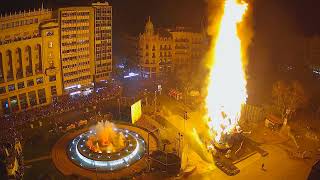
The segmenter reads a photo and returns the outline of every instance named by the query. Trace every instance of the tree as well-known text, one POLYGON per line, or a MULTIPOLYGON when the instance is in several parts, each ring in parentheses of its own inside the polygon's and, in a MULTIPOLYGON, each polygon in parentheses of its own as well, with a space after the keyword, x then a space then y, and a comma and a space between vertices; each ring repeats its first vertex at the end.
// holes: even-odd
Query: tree
POLYGON ((296 81, 293 81, 289 84, 283 81, 277 81, 273 86, 272 92, 272 96, 274 109, 275 109, 277 114, 281 116, 282 119, 288 118, 297 111, 297 109, 301 108, 305 106, 307 101, 307 97, 303 87, 300 82, 296 81))
POLYGON ((288 94, 288 88, 285 82, 281 81, 278 81, 273 85, 272 92, 273 106, 275 110, 275 112, 283 118, 284 118, 285 113, 286 109, 286 101, 288 94))
POLYGON ((307 96, 303 87, 299 81, 293 81, 291 85, 290 94, 288 105, 288 108, 290 112, 289 116, 290 115, 296 112, 296 110, 300 108, 305 106, 307 102, 307 96))

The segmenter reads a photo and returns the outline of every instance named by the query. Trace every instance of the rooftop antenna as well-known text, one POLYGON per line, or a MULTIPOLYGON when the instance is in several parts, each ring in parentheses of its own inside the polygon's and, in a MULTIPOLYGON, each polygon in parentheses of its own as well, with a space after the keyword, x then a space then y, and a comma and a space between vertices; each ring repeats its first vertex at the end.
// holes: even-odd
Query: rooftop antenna
POLYGON ((44 9, 44 5, 42 0, 41 9, 42 11, 44 9))

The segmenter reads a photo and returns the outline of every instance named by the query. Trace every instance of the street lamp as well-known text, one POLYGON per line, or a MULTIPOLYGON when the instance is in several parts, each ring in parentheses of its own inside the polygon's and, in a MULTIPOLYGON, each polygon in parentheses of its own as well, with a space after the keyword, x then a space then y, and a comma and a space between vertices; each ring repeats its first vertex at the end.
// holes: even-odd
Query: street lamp
POLYGON ((121 119, 121 108, 120 99, 121 97, 117 99, 118 103, 118 107, 119 119, 121 119))
POLYGON ((179 152, 182 150, 180 149, 181 145, 180 146, 181 142, 180 144, 182 138, 184 137, 182 133, 178 132, 178 156, 181 158, 180 154, 183 154, 179 152))

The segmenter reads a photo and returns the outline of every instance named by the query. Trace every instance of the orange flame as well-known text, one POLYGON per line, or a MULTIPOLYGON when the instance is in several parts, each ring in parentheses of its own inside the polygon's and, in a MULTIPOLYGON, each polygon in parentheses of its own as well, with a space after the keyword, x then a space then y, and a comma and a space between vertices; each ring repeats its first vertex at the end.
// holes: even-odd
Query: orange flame
POLYGON ((207 89, 208 93, 206 99, 206 106, 208 114, 208 123, 210 136, 213 137, 216 142, 220 142, 222 137, 227 134, 230 134, 236 127, 241 114, 240 114, 242 105, 246 103, 247 96, 245 72, 244 71, 242 61, 241 42, 237 34, 237 24, 241 22, 244 14, 247 9, 247 4, 243 3, 238 3, 237 0, 226 0, 224 6, 224 12, 221 21, 215 46, 212 47, 213 53, 210 57, 212 63, 211 65, 210 75, 207 89))
POLYGON ((95 128, 96 134, 97 135, 91 135, 88 139, 86 143, 87 147, 94 152, 98 152, 100 153, 105 152, 109 153, 117 151, 125 146, 125 139, 124 135, 120 132, 120 133, 114 131, 114 124, 110 122, 106 121, 105 122, 101 121, 103 122, 98 122, 98 123, 95 128))

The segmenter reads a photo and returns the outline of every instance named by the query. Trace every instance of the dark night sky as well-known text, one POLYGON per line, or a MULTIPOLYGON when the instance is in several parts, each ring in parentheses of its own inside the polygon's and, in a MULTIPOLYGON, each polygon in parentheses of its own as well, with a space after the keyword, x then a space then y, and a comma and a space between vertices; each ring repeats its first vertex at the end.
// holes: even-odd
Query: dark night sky
MULTIPOLYGON (((206 0, 109 0, 113 7, 114 11, 114 30, 118 32, 126 32, 136 34, 143 30, 144 21, 150 14, 153 18, 156 26, 169 26, 177 24, 200 28, 203 17, 206 16, 207 8, 206 0)), ((300 33, 309 34, 320 33, 320 25, 319 21, 320 17, 320 0, 255 0, 255 8, 257 12, 255 16, 256 20, 262 24, 266 17, 270 20, 276 19, 281 24, 281 20, 285 21, 284 25, 289 24, 285 22, 287 21, 291 22, 290 26, 294 27, 294 30, 300 33), (275 10, 275 9, 282 11, 279 15, 275 10), (280 19, 276 16, 282 16, 280 19)), ((3 0, 1 3, 0 12, 10 12, 10 11, 27 9, 41 6, 41 0, 3 0)), ((57 7, 66 6, 87 5, 95 0, 43 0, 45 7, 55 8, 57 7)), ((267 31, 269 28, 262 28, 261 30, 267 31)))
MULTIPOLYGON (((205 14, 206 7, 204 1, 200 0, 110 0, 108 1, 113 7, 113 14, 114 32, 127 32, 133 34, 137 34, 143 30, 146 19, 150 15, 154 22, 155 26, 169 26, 179 24, 194 27, 200 27, 201 20, 205 14)), ((41 0, 3 0, 6 1, 1 3, 0 12, 9 12, 14 10, 27 9, 35 7, 41 7, 41 0)), ((92 0, 44 0, 44 6, 46 7, 53 8, 65 6, 87 5, 92 3, 90 2, 97 2, 92 0)))

